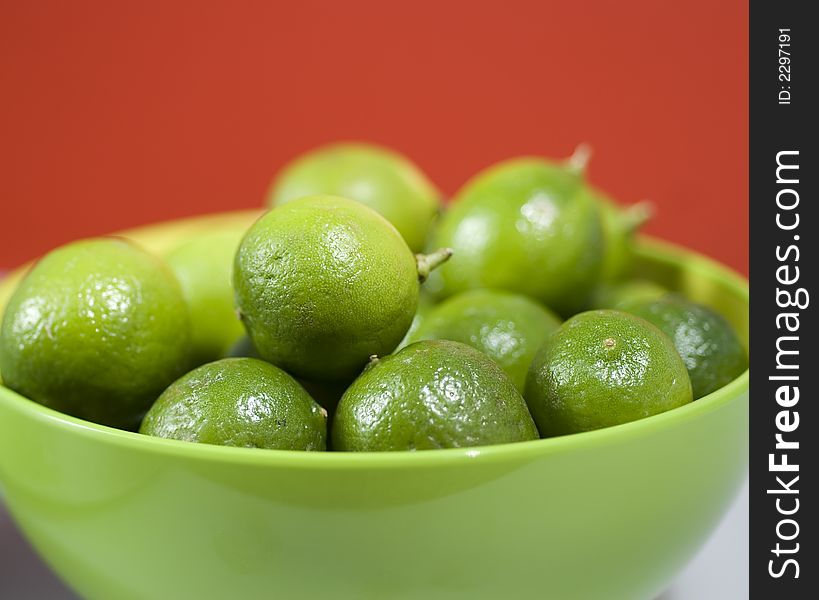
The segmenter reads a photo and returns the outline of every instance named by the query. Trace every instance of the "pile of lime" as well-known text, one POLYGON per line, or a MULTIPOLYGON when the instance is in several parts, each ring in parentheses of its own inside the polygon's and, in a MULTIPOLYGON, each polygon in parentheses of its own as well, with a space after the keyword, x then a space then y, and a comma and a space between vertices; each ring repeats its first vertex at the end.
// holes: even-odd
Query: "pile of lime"
POLYGON ((651 213, 644 203, 623 207, 586 181, 584 147, 565 161, 528 157, 506 160, 479 173, 444 206, 439 190, 415 164, 396 152, 366 143, 323 146, 296 159, 276 175, 268 195, 269 210, 247 230, 230 225, 192 234, 160 257, 121 237, 77 241, 50 252, 30 269, 7 304, 0 329, 0 373, 6 386, 43 405, 100 424, 188 442, 270 449, 356 451, 424 450, 500 444, 589 431, 637 420, 688 404, 724 386, 748 368, 747 352, 728 322, 713 309, 672 292, 656 282, 633 277, 634 233, 651 213))

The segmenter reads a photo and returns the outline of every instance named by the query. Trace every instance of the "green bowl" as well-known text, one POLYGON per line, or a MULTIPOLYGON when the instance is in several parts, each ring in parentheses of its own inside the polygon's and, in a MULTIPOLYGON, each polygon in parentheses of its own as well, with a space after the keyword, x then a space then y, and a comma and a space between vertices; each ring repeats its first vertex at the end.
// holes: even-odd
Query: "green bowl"
MULTIPOLYGON (((707 538, 739 488, 746 470, 748 430, 748 372, 727 386, 689 405, 632 423, 582 434, 500 446, 412 453, 308 453, 210 446, 139 436, 65 416, 0 387, 0 478, 8 507, 27 538, 57 573, 82 596, 94 599, 219 599, 232 598, 435 599, 526 598, 632 600, 656 597, 707 538)), ((748 291, 745 279, 708 259, 658 241, 642 239, 639 251, 639 273, 721 310, 748 343, 748 291)), ((253 219, 257 213, 234 213, 160 225, 126 233, 151 248, 166 247, 193 231, 213 227, 227 219, 253 219)), ((0 290, 1 307, 19 275, 10 277, 0 290)))

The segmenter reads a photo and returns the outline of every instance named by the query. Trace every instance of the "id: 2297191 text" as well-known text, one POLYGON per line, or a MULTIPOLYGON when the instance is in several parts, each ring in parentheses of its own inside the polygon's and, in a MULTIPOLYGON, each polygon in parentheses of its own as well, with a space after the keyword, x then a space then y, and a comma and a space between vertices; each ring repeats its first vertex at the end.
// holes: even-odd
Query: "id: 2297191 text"
POLYGON ((781 105, 787 105, 791 103, 791 42, 790 28, 779 28, 778 65, 778 77, 780 84, 780 89, 778 95, 778 103, 781 105))

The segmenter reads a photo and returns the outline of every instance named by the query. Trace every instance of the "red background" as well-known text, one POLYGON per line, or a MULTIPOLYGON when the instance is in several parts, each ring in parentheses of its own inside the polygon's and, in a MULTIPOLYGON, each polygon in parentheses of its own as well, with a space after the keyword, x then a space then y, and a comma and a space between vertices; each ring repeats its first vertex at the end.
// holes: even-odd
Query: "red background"
POLYGON ((186 215, 260 205, 271 176, 286 159, 317 144, 338 139, 362 138, 393 146, 416 160, 449 195, 475 171, 499 159, 527 153, 566 157, 580 140, 594 145, 590 179, 623 201, 652 198, 660 209, 648 232, 691 246, 747 273, 748 10, 746 1, 691 0, 682 4, 652 0, 551 2, 514 0, 473 2, 354 0, 350 1, 236 2, 91 0, 20 2, 0 0, 0 268, 14 266, 70 239, 186 215))

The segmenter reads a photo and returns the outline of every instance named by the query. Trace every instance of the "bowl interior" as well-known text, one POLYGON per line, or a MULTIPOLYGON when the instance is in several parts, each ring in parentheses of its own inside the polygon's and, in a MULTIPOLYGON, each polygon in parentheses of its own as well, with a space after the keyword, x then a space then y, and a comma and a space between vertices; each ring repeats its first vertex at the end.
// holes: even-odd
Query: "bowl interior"
MULTIPOLYGON (((331 597, 341 600, 393 597, 433 600, 545 597, 621 600, 653 599, 711 532, 741 482, 747 463, 747 406, 748 372, 721 389, 686 406, 641 420, 596 431, 513 444, 429 452, 361 453, 274 451, 193 444, 116 430, 55 412, 0 386, 0 478, 9 508, 26 535, 51 566, 86 598, 152 599, 160 588, 166 598, 269 597, 272 589, 285 598, 331 597)), ((732 324, 748 346, 748 288, 743 278, 708 259, 655 239, 640 239, 636 275, 652 279, 718 309, 732 324)), ((123 234, 154 250, 169 248, 189 235, 234 219, 249 224, 260 214, 256 211, 197 218, 128 231, 123 234)), ((22 274, 21 269, 0 284, 0 310, 22 274)))
MULTIPOLYGON (((248 459, 255 453, 275 462, 274 455, 281 455, 284 460, 308 461, 331 460, 342 462, 399 461, 399 455, 410 455, 414 461, 434 462, 436 456, 449 458, 501 455, 531 446, 539 446, 541 451, 550 446, 601 443, 610 435, 621 435, 647 427, 662 426, 676 418, 686 418, 687 413, 699 413, 721 405, 747 389, 747 371, 729 385, 689 405, 634 422, 601 430, 528 442, 470 449, 441 450, 431 453, 358 453, 352 454, 273 451, 208 446, 154 438, 118 430, 59 413, 28 400, 0 385, 0 401, 19 403, 16 408, 30 412, 33 418, 44 419, 71 427, 79 426, 84 434, 111 436, 126 444, 145 444, 160 452, 199 452, 203 457, 235 459, 241 457, 248 459)), ((642 235, 638 241, 633 276, 655 281, 696 301, 706 304, 721 313, 732 325, 747 349, 749 316, 747 279, 708 258, 670 243, 642 235)), ((161 253, 194 235, 228 225, 252 224, 263 212, 256 210, 207 215, 133 229, 114 234, 132 239, 151 251, 161 253)), ((5 306, 19 281, 29 268, 30 264, 22 266, 0 282, 0 319, 5 306)))

